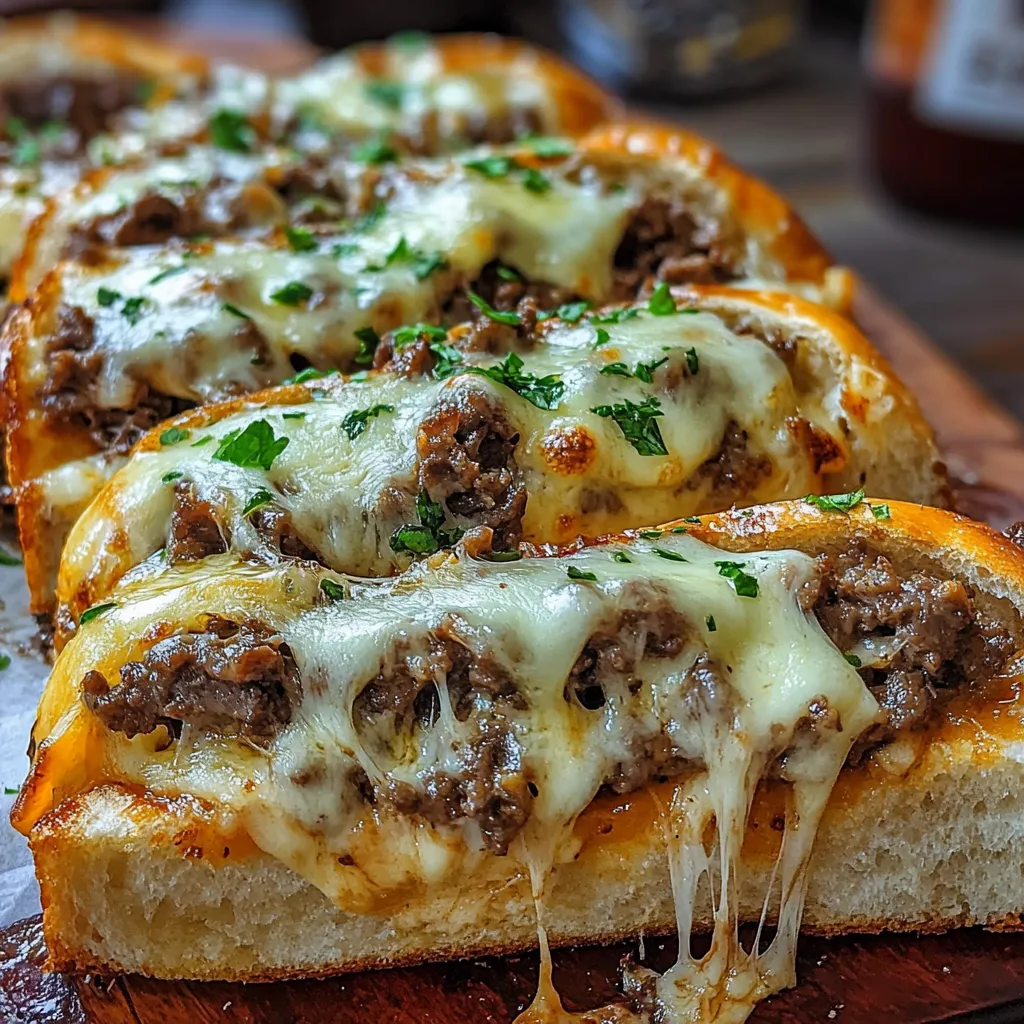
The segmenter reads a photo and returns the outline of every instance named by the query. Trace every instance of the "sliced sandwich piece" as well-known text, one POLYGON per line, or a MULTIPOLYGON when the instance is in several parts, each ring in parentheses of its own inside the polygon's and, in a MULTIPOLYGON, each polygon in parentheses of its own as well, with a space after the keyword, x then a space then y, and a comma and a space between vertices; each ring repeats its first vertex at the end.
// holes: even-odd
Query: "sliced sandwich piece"
POLYGON ((368 136, 384 143, 423 154, 435 154, 479 143, 506 143, 525 136, 580 135, 600 123, 621 115, 621 104, 583 74, 550 53, 515 40, 489 35, 432 36, 406 32, 379 44, 361 44, 324 59, 306 71, 277 82, 274 131, 302 149, 320 148, 338 138, 364 139, 368 136))
POLYGON ((126 108, 160 103, 173 94, 196 90, 207 73, 206 61, 93 19, 63 15, 7 21, 0 30, 0 280, 6 277, 19 252, 27 225, 41 212, 45 197, 73 184, 80 168, 89 161, 88 145, 114 128, 126 108))
POLYGON ((739 1021, 757 999, 791 983, 799 925, 818 932, 1018 925, 1024 910, 1020 692, 1024 554, 1001 535, 943 511, 902 504, 819 498, 756 508, 611 538, 564 553, 498 563, 474 556, 468 544, 389 581, 360 582, 299 561, 267 566, 221 554, 162 575, 124 582, 89 614, 50 677, 33 736, 34 764, 12 818, 30 840, 42 889, 46 938, 54 967, 87 971, 133 971, 161 977, 271 979, 511 950, 535 944, 534 897, 546 935, 556 944, 681 930, 680 963, 662 978, 632 970, 626 987, 645 1006, 739 1021), (773 942, 748 951, 733 929, 763 916, 778 925, 773 942), (708 958, 690 956, 689 930, 709 927, 716 933, 708 958))
MULTIPOLYGON (((933 505, 947 502, 945 472, 915 403, 849 322, 816 306, 766 294, 708 289, 677 311, 670 300, 551 318, 533 326, 484 321, 445 330, 417 324, 386 335, 375 356, 382 369, 353 380, 334 375, 195 410, 152 431, 70 534, 58 580, 58 649, 72 633, 82 611, 99 602, 128 570, 159 572, 225 549, 318 560, 332 569, 364 575, 390 575, 474 528, 486 528, 490 547, 501 552, 520 542, 559 543, 647 521, 822 491, 853 491, 864 487, 933 505)), ((19 513, 28 579, 41 608, 49 599, 64 531, 101 474, 101 461, 90 457, 52 469, 20 494, 19 513)))

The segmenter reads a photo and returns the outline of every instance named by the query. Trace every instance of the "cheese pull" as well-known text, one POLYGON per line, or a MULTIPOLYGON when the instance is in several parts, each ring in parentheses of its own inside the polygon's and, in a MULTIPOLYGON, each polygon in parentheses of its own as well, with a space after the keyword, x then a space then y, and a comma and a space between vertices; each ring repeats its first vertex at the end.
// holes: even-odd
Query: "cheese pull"
MULTIPOLYGON (((57 967, 142 971, 164 977, 268 979, 523 947, 679 929, 680 961, 664 975, 629 967, 624 987, 639 1021, 743 1020, 759 999, 792 983, 800 924, 829 931, 1012 919, 1023 910, 1009 783, 1020 776, 1018 699, 1023 635, 1024 554, 992 530, 922 506, 839 495, 737 510, 508 559, 479 548, 471 537, 385 581, 356 578, 307 561, 264 562, 227 551, 166 572, 125 578, 87 615, 56 661, 34 724, 32 769, 14 807, 13 821, 30 839, 43 892, 46 938, 57 967), (707 928, 713 936, 706 955, 692 953, 689 934, 707 928), (934 841, 915 849, 906 838, 926 824, 934 841), (749 946, 736 931, 745 920, 762 926, 749 946), (102 867, 103 894, 80 884, 102 867), (987 850, 970 873, 958 873, 975 848, 987 850)), ((528 1020, 558 1014, 557 997, 545 988, 528 1020)))
MULTIPOLYGON (((73 527, 58 575, 57 649, 72 635, 84 610, 102 601, 124 574, 176 574, 185 563, 228 550, 273 562, 299 557, 360 576, 392 576, 417 557, 450 546, 466 531, 484 532, 477 540, 503 558, 521 542, 548 544, 613 532, 632 524, 771 499, 864 486, 929 502, 942 501, 945 487, 930 435, 909 399, 870 350, 844 322, 808 305, 781 316, 771 297, 715 291, 690 296, 692 304, 613 307, 544 321, 533 328, 490 321, 443 330, 418 325, 386 335, 377 354, 384 368, 349 378, 330 375, 193 411, 158 428, 143 439, 73 527), (859 389, 875 396, 867 409, 855 396, 859 389), (899 436, 901 460, 890 457, 899 436), (920 475, 905 474, 908 458, 920 475)), ((50 508, 57 507, 68 477, 51 475, 50 508)), ((53 542, 44 530, 32 529, 38 547, 53 542)), ((67 505, 80 498, 80 489, 68 488, 67 505)))

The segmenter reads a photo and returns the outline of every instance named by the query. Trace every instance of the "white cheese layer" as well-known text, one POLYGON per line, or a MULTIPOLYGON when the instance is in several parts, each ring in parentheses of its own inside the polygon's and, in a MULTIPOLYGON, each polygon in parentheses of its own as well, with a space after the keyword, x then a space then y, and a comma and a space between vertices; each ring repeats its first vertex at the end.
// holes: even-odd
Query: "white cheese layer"
MULTIPOLYGON (((745 432, 747 449, 739 457, 766 461, 766 472, 754 476, 741 496, 748 503, 763 497, 794 497, 818 489, 813 458, 787 424, 802 414, 801 399, 783 361, 756 337, 735 334, 710 312, 657 316, 646 313, 603 328, 609 339, 596 350, 597 328, 589 323, 555 326, 539 346, 523 353, 524 374, 556 376, 563 389, 554 409, 540 408, 509 387, 480 374, 463 372, 444 380, 376 374, 363 381, 322 380, 308 385, 319 399, 302 404, 248 408, 198 430, 181 442, 138 450, 79 521, 66 547, 58 593, 75 594, 87 579, 98 597, 126 570, 166 545, 175 487, 192 483, 198 498, 221 509, 235 550, 266 551, 244 508, 261 490, 289 515, 297 535, 333 569, 359 574, 386 575, 408 565, 409 555, 394 551, 391 538, 398 527, 417 522, 415 499, 421 487, 418 471, 425 426, 438 417, 479 407, 515 442, 513 472, 529 494, 522 526, 525 540, 559 542, 695 513, 735 499, 717 490, 716 475, 701 468, 718 453, 728 429, 745 432), (215 457, 222 438, 263 420, 286 445, 268 469, 238 466, 215 457), (642 455, 615 419, 593 411, 653 399, 661 404, 657 422, 667 455, 642 455), (638 365, 652 367, 651 381, 604 372, 613 366, 632 374, 638 365)), ((494 368, 496 356, 470 352, 462 366, 494 368)), ((471 528, 478 520, 448 513, 448 527, 471 528)), ((839 427, 821 423, 842 444, 839 427)))

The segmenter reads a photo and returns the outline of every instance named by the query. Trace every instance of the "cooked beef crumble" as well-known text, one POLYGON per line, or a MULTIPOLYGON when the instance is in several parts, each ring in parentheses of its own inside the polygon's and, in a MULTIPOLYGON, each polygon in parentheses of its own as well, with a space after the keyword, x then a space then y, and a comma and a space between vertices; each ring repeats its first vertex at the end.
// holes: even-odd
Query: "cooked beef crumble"
POLYGON ((112 687, 102 673, 92 669, 83 679, 83 702, 110 730, 124 733, 129 738, 150 732, 162 724, 178 737, 184 724, 219 735, 236 735, 256 741, 268 741, 289 722, 302 693, 298 672, 290 651, 283 639, 266 625, 256 622, 237 623, 212 615, 202 632, 185 632, 157 642, 139 661, 128 662, 120 669, 120 682, 112 687))
POLYGON ((901 577, 887 557, 860 544, 849 551, 820 559, 820 588, 812 607, 827 636, 845 653, 864 641, 883 651, 877 668, 866 665, 859 671, 881 706, 879 725, 859 740, 856 756, 902 732, 927 727, 951 694, 969 683, 982 686, 1003 671, 1015 648, 1014 641, 1007 629, 977 608, 972 589, 964 583, 919 571, 901 577))
POLYGON ((517 544, 522 535, 522 519, 528 496, 514 459, 514 453, 519 437, 506 422, 501 412, 486 395, 462 390, 445 399, 420 428, 417 437, 420 486, 432 501, 443 504, 452 515, 493 529, 495 548, 505 548, 517 544))
POLYGON ((524 698, 506 669, 490 653, 476 654, 461 641, 458 621, 452 615, 417 644, 403 637, 388 654, 378 675, 364 686, 353 704, 354 718, 366 733, 401 735, 432 726, 440 714, 439 682, 444 684, 456 721, 466 724, 456 747, 460 770, 453 772, 434 767, 420 773, 420 787, 392 779, 385 792, 375 792, 374 800, 387 799, 400 813, 418 814, 435 823, 467 819, 477 822, 484 844, 492 853, 503 854, 528 818, 532 801, 530 782, 522 770, 520 745, 510 721, 510 712, 525 707, 524 698))
POLYGON ((231 540, 231 530, 223 509, 213 502, 200 498, 193 482, 181 480, 175 484, 173 509, 171 515, 167 552, 169 561, 173 564, 197 560, 227 551, 231 540))

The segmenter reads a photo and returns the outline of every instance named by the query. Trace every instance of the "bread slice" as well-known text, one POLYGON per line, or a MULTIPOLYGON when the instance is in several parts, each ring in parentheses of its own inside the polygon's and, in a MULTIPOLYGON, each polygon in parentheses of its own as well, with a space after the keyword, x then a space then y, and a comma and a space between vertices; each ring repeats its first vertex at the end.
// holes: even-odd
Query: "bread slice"
MULTIPOLYGON (((517 855, 481 857, 452 880, 400 890, 370 913, 345 912, 294 871, 262 851, 216 804, 189 797, 164 797, 107 779, 68 796, 42 815, 57 749, 44 742, 14 813, 15 823, 29 834, 44 902, 44 925, 53 965, 61 969, 130 971, 166 978, 269 980, 522 949, 537 942, 529 873, 517 855)), ((1015 678, 1007 679, 1006 697, 981 696, 980 680, 968 680, 956 699, 961 702, 925 731, 904 737, 841 772, 825 812, 810 862, 804 929, 820 933, 895 930, 935 931, 966 925, 1019 929, 1024 919, 1024 757, 1015 678)), ((998 533, 949 513, 913 505, 861 503, 846 514, 792 501, 709 517, 686 527, 699 539, 735 553, 787 548, 832 556, 860 543, 890 558, 901 578, 919 570, 972 587, 975 606, 1008 631, 1018 651, 1024 646, 1024 553, 998 533)), ((600 796, 582 813, 560 850, 544 893, 544 923, 553 944, 603 942, 672 930, 676 922, 661 814, 674 784, 668 781, 620 797, 600 796)), ((756 922, 778 857, 784 784, 762 781, 747 825, 738 915, 756 922)), ((58 696, 42 707, 37 741, 59 728, 66 701, 58 696)), ((701 890, 696 901, 696 924, 710 924, 708 892, 701 890)), ((63 662, 89 637, 86 632, 65 649, 63 662)))

